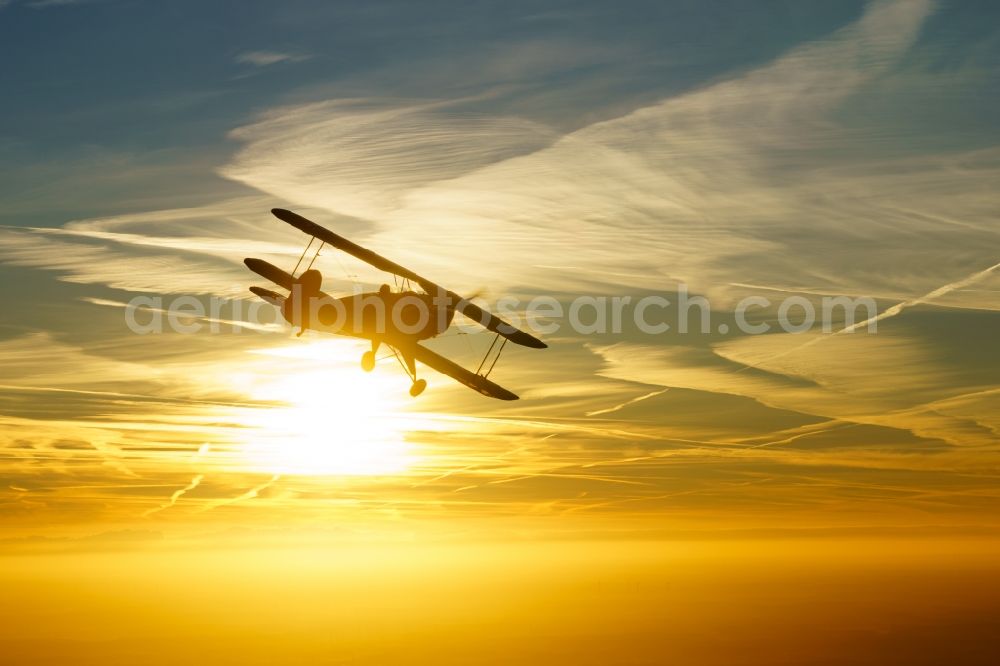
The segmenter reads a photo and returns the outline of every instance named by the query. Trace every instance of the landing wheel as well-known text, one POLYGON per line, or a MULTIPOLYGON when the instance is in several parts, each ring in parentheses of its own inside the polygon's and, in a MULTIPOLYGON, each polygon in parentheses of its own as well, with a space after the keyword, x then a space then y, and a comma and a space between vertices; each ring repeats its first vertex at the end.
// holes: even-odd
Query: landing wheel
POLYGON ((409 392, 412 397, 417 397, 423 392, 427 385, 427 381, 423 379, 419 379, 414 382, 409 392))
POLYGON ((375 365, 375 356, 374 352, 368 351, 363 354, 361 361, 361 365, 364 371, 368 372, 372 371, 375 365))

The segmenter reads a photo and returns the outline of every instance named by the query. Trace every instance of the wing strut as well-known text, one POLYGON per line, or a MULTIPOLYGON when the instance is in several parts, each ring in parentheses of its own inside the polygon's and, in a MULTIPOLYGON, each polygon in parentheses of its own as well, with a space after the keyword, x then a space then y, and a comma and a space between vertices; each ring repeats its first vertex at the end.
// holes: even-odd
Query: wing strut
MULTIPOLYGON (((318 238, 314 237, 310 237, 309 241, 291 273, 292 276, 294 277, 310 249, 313 243, 318 238)), ((318 257, 325 244, 325 241, 320 240, 320 243, 316 251, 306 269, 306 271, 310 270, 318 257)))
POLYGON ((312 245, 315 240, 315 237, 310 237, 310 239, 302 254, 296 264, 291 273, 292 276, 294 277, 298 270, 301 264, 312 245))
POLYGON ((481 374, 481 371, 488 360, 489 360, 491 353, 499 340, 501 336, 498 332, 491 345, 476 371, 476 374, 481 376, 487 378, 495 366, 504 348, 508 341, 506 337, 504 339, 492 360, 485 374, 481 374))
POLYGON ((488 378, 499 359, 502 352, 505 346, 509 340, 505 337, 499 348, 496 355, 493 360, 489 368, 483 377, 488 378))
POLYGON ((306 270, 311 270, 312 267, 316 260, 319 256, 321 251, 325 244, 322 240, 315 254, 309 264, 306 270))

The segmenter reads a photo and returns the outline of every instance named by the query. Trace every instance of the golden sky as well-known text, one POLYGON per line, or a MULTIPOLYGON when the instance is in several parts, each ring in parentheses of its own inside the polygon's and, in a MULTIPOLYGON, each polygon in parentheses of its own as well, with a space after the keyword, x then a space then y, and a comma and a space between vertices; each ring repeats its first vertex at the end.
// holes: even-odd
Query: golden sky
MULTIPOLYGON (((159 42, 94 45, 72 65, 72 21, 139 26, 129 3, 15 3, 0 3, 0 35, 46 30, 71 40, 36 57, 18 55, 0 141, 5 210, 0 221, 0 275, 7 304, 0 320, 0 579, 15 604, 0 609, 0 646, 47 663, 82 654, 126 660, 156 644, 164 664, 180 656, 165 625, 220 662, 204 626, 233 641, 255 625, 254 658, 400 660, 409 652, 428 662, 453 625, 494 641, 479 661, 507 664, 501 643, 531 662, 552 654, 530 625, 573 652, 567 663, 611 663, 625 640, 643 664, 668 654, 685 663, 807 663, 848 635, 853 660, 913 644, 912 663, 958 640, 980 640, 976 614, 996 607, 996 540, 1000 526, 1000 247, 995 36, 973 10, 909 0, 820 9, 650 6, 612 22, 596 7, 503 13, 425 9, 398 35, 400 6, 364 12, 299 3, 250 11, 227 39, 191 28, 191 56, 159 42), (848 331, 843 319, 799 333, 644 333, 628 323, 620 333, 583 334, 563 324, 543 351, 508 347, 491 378, 521 395, 517 403, 491 401, 426 368, 427 392, 414 401, 395 359, 361 372, 362 342, 310 333, 298 338, 265 307, 263 323, 250 323, 248 255, 291 269, 307 240, 267 212, 286 206, 456 291, 495 299, 670 296, 680 285, 711 300, 713 321, 730 322, 741 298, 767 297, 760 320, 775 323, 781 298, 870 297, 878 305, 878 332, 848 331), (135 298, 226 300, 218 313, 183 320, 201 331, 136 334, 126 326, 126 303, 135 298), (778 655, 765 646, 789 632, 803 636, 778 655), (94 633, 107 632, 105 649, 78 652, 94 633), (818 597, 827 603, 806 618, 797 612, 818 597), (114 91, 87 76, 115 73, 114 91), (747 613, 760 615, 759 633, 740 623, 747 613), (330 46, 311 23, 339 31, 330 46)), ((334 295, 388 278, 328 249, 316 261, 334 295)), ((474 370, 492 338, 464 329, 427 345, 474 370)), ((455 639, 453 656, 474 651, 470 639, 455 639)))

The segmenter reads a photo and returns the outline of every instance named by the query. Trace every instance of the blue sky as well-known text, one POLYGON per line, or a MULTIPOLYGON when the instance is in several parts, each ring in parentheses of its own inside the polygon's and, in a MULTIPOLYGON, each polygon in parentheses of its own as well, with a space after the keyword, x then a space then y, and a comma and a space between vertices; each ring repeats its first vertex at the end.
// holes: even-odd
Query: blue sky
POLYGON ((485 3, 169 2, 110 1, 53 3, 11 2, 0 16, 0 49, 5 95, 0 121, 5 166, 3 195, 17 200, 22 190, 42 187, 52 211, 47 219, 37 208, 1 213, 6 223, 59 224, 61 215, 123 210, 119 188, 193 201, 226 192, 226 184, 204 178, 234 150, 225 133, 262 112, 283 104, 336 97, 453 98, 492 93, 487 104, 566 128, 632 109, 645 101, 699 85, 729 71, 753 65, 802 40, 816 37, 858 16, 861 3, 771 3, 751 10, 742 3, 636 3, 618 7, 597 3, 485 3), (246 60, 255 53, 286 54, 289 59, 262 67, 246 60), (117 187, 112 176, 137 169, 141 171, 117 187), (93 163, 101 164, 102 178, 93 175, 93 163), (45 188, 60 187, 58 197, 45 188))
MULTIPOLYGON (((211 174, 235 150, 226 132, 279 105, 340 97, 450 99, 488 94, 483 108, 506 111, 566 130, 628 111, 656 99, 688 90, 764 62, 798 43, 820 38, 858 18, 865 6, 862 2, 804 3, 677 2, 673 3, 333 3, 321 2, 165 3, 109 0, 39 3, 12 1, 0 11, 0 56, 5 102, 0 111, 0 146, 4 160, 0 191, 8 205, 0 215, 4 223, 57 225, 67 216, 127 212, 138 191, 146 197, 200 203, 234 189, 211 174), (252 65, 252 53, 284 54, 289 58, 267 66, 252 65)), ((948 147, 974 145, 997 131, 990 115, 997 102, 995 33, 990 3, 942 3, 922 26, 921 39, 902 67, 912 79, 862 101, 861 108, 840 110, 866 120, 892 121, 901 151, 926 142, 948 147)))

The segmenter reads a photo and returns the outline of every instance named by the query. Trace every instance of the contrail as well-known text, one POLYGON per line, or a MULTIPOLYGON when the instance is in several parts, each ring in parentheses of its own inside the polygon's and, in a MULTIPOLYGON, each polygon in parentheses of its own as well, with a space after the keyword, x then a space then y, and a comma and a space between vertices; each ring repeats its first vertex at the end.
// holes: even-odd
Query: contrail
POLYGON ((171 496, 168 502, 148 511, 143 514, 143 517, 147 517, 153 514, 173 506, 178 500, 182 496, 186 493, 194 489, 200 484, 204 477, 204 475, 196 475, 189 483, 188 485, 174 492, 171 496))
POLYGON ((182 495, 198 486, 203 479, 205 475, 196 475, 187 486, 173 493, 170 500, 170 504, 174 504, 182 495))
POLYGON ((233 504, 245 500, 256 498, 260 492, 270 487, 280 479, 280 475, 274 475, 271 479, 264 483, 259 485, 236 497, 215 502, 203 508, 200 512, 206 512, 222 506, 233 504))
MULTIPOLYGON (((764 362, 771 361, 819 343, 826 339, 840 334, 851 333, 858 329, 901 314, 905 309, 926 303, 956 290, 963 288, 984 278, 1000 267, 1000 262, 983 270, 968 276, 962 279, 945 285, 918 297, 898 303, 888 308, 882 313, 834 332, 828 336, 817 337, 802 344, 765 359, 764 362)), ((737 373, 750 369, 757 369, 757 365, 747 365, 736 371, 737 373)))
POLYGON ((631 399, 608 408, 587 412, 585 415, 589 417, 611 413, 618 411, 626 407, 634 404, 657 396, 667 392, 670 388, 664 388, 664 389, 651 392, 631 399))
POLYGON ((859 323, 854 324, 834 333, 834 335, 852 332, 859 328, 900 314, 904 309, 930 301, 979 281, 987 276, 1000 267, 1000 262, 992 266, 958 281, 943 286, 917 298, 899 303, 890 307, 882 313, 859 323))

